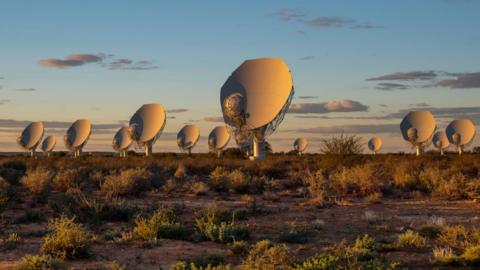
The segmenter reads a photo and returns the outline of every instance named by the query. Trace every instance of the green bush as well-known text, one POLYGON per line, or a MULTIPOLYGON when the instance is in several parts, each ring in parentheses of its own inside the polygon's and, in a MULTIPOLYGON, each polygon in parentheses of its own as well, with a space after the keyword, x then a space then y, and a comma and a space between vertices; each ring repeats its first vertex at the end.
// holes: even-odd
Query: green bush
POLYGON ((244 226, 237 226, 233 220, 229 222, 225 221, 221 221, 220 217, 218 215, 218 209, 211 207, 199 215, 195 220, 195 224, 198 236, 202 239, 206 240, 210 240, 215 242, 226 243, 230 243, 237 240, 244 240, 248 238, 250 233, 248 227, 244 226))
POLYGON ((55 219, 49 221, 48 227, 50 231, 46 236, 42 238, 42 242, 41 249, 46 253, 59 258, 66 259, 81 258, 88 257, 91 243, 91 238, 88 232, 80 225, 74 222, 73 218, 69 218, 62 216, 62 217, 55 219))
POLYGON ((134 168, 132 169, 127 169, 120 172, 109 175, 105 178, 105 182, 102 184, 101 189, 102 193, 110 197, 129 195, 138 195, 144 191, 148 190, 151 186, 150 180, 151 176, 150 172, 143 168, 134 168))
POLYGON ((404 248, 423 248, 427 246, 427 242, 425 238, 423 237, 418 233, 411 230, 408 230, 404 233, 399 235, 396 242, 397 246, 397 247, 404 248))
POLYGON ((222 167, 218 166, 209 174, 209 184, 212 189, 216 191, 226 191, 228 187, 228 176, 229 172, 222 167))
POLYGON ((229 173, 228 177, 229 185, 229 189, 233 192, 241 194, 245 194, 249 192, 250 186, 250 180, 251 178, 240 170, 236 169, 229 173))
POLYGON ((179 223, 177 222, 175 213, 173 208, 164 206, 162 206, 154 212, 150 218, 138 217, 135 221, 135 226, 133 232, 134 237, 143 241, 154 243, 160 238, 173 239, 180 239, 178 240, 186 239, 190 234, 189 230, 179 223))
POLYGON ((300 225, 294 222, 289 224, 288 223, 287 229, 280 233, 279 239, 281 242, 290 243, 295 243, 302 244, 307 242, 308 238, 309 231, 307 227, 305 226, 300 225))
POLYGON ((480 265, 480 245, 474 245, 467 247, 463 254, 462 253, 462 257, 467 265, 473 266, 477 266, 480 265))
POLYGON ((191 260, 181 261, 174 265, 171 269, 174 270, 229 270, 231 269, 229 265, 223 265, 224 259, 222 255, 211 254, 213 255, 201 256, 197 257, 191 260))
POLYGON ((250 250, 246 258, 242 262, 239 269, 244 270, 285 270, 290 269, 294 259, 292 255, 287 247, 283 245, 273 245, 269 240, 264 240, 256 243, 250 250))
POLYGON ((57 258, 55 258, 49 255, 26 255, 26 256, 22 258, 20 262, 16 265, 16 269, 19 270, 52 270, 63 269, 63 261, 57 258))
POLYGON ((26 186, 29 191, 33 194, 39 196, 45 195, 49 190, 51 186, 51 182, 54 174, 49 170, 45 168, 38 167, 32 170, 28 170, 26 175, 21 179, 21 183, 26 186))

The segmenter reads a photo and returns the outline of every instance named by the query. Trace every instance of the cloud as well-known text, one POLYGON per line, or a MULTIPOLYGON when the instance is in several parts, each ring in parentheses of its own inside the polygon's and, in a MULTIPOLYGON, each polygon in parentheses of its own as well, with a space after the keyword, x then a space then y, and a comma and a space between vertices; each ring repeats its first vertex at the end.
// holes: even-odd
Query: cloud
POLYGON ((180 108, 176 109, 171 109, 165 111, 168 113, 181 113, 189 111, 188 109, 180 108))
POLYGON ((102 62, 103 58, 101 55, 85 54, 72 54, 65 59, 49 58, 40 60, 39 63, 40 65, 45 67, 60 68, 65 68, 72 67, 81 66, 88 63, 97 63, 102 62))
POLYGON ((471 73, 457 74, 456 78, 454 79, 449 79, 443 80, 437 83, 436 86, 447 87, 453 88, 456 89, 463 89, 480 88, 480 72, 476 72, 478 73, 471 73))
POLYGON ((167 119, 176 119, 176 117, 174 116, 167 116, 167 119))
POLYGON ((12 101, 9 99, 0 99, 0 105, 4 105, 12 101))
POLYGON ((409 106, 414 107, 430 107, 430 106, 429 104, 425 102, 420 102, 422 103, 413 104, 409 104, 409 106))
POLYGON ((209 122, 224 122, 224 120, 223 116, 206 116, 208 117, 204 117, 203 120, 209 122))
POLYGON ((15 91, 25 92, 29 92, 36 91, 36 89, 34 88, 22 88, 18 89, 15 89, 15 91))
POLYGON ((351 18, 338 16, 325 16, 309 17, 307 12, 297 9, 279 9, 275 14, 277 18, 283 21, 300 23, 307 26, 315 28, 340 28, 363 29, 368 29, 379 28, 379 26, 373 25, 369 23, 363 22, 359 22, 356 20, 351 18))
POLYGON ((158 69, 159 67, 155 65, 150 61, 144 60, 135 60, 124 58, 115 58, 115 56, 111 54, 70 54, 67 58, 63 59, 53 58, 43 59, 39 61, 39 64, 44 67, 59 68, 63 69, 64 68, 76 67, 91 63, 96 63, 100 66, 112 70, 147 70, 158 69))
POLYGON ((403 84, 393 83, 379 83, 375 88, 379 90, 385 91, 400 90, 404 90, 409 89, 409 86, 403 84))
POLYGON ((362 134, 373 133, 395 133, 399 132, 399 124, 377 124, 375 125, 359 125, 327 126, 308 128, 304 128, 292 130, 288 130, 285 132, 308 133, 316 133, 314 134, 321 133, 327 134, 346 133, 362 134))
MULTIPOLYGON (((0 119, 0 128, 22 128, 26 126, 32 122, 30 121, 24 120, 4 119, 0 119)), ((70 127, 73 121, 69 122, 63 121, 43 121, 45 128, 62 129, 66 129, 70 127)), ((93 123, 92 128, 98 130, 115 130, 120 127, 122 122, 119 121, 118 123, 94 124, 93 123)))
POLYGON ((337 101, 332 101, 320 103, 299 103, 290 105, 289 113, 298 114, 310 114, 308 113, 321 114, 335 112, 353 112, 368 111, 368 106, 364 105, 357 101, 349 100, 341 100, 337 101))
POLYGON ((436 78, 438 74, 438 72, 434 71, 415 71, 411 72, 398 72, 384 75, 367 79, 367 81, 387 81, 391 80, 402 81, 427 80, 431 80, 436 78))
POLYGON ((111 62, 107 65, 110 70, 147 70, 158 69, 159 67, 154 65, 152 62, 146 60, 134 61, 130 59, 118 59, 111 62))
POLYGON ((315 99, 319 97, 317 96, 299 96, 296 98, 301 99, 315 99))
POLYGON ((298 59, 302 61, 314 60, 315 58, 315 56, 311 55, 307 56, 305 56, 298 59))

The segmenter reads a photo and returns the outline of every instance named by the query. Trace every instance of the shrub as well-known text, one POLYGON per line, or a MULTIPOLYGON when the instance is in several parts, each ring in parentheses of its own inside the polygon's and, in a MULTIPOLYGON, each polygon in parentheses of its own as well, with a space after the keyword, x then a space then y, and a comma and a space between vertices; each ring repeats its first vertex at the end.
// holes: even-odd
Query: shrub
POLYGON ((61 170, 57 172, 53 178, 52 183, 52 188, 55 190, 65 192, 69 190, 70 189, 79 188, 80 183, 81 179, 81 174, 80 170, 76 169, 64 169, 66 170, 61 170))
POLYGON ((155 243, 159 238, 176 239, 184 239, 188 237, 189 233, 187 229, 184 226, 177 222, 176 217, 174 210, 170 207, 162 206, 154 212, 150 218, 138 217, 135 221, 135 226, 133 230, 133 235, 134 237, 143 241, 155 243))
POLYGON ((463 226, 459 225, 455 226, 445 226, 442 231, 439 235, 437 239, 438 242, 446 246, 457 248, 463 248, 469 245, 469 240, 470 238, 468 230, 463 226))
POLYGON ((180 163, 177 168, 174 174, 174 177, 178 179, 182 179, 186 177, 187 175, 187 170, 186 166, 182 163, 180 163))
POLYGON ((209 178, 209 184, 212 189, 216 191, 224 191, 227 189, 228 185, 228 176, 229 172, 222 167, 218 166, 210 173, 209 178))
POLYGON ((8 250, 15 249, 16 247, 22 240, 18 234, 16 233, 10 233, 5 239, 1 239, 0 242, 0 250, 8 250))
POLYGON ((235 170, 229 173, 228 177, 229 185, 230 190, 236 193, 243 194, 245 194, 249 192, 250 184, 250 177, 238 169, 235 170))
POLYGON ((462 253, 462 257, 467 265, 476 266, 480 265, 480 245, 473 245, 468 247, 467 247, 463 254, 462 253))
POLYGON ((424 237, 427 237, 433 239, 437 238, 441 233, 443 229, 442 227, 434 224, 427 224, 420 226, 418 229, 419 234, 424 237))
POLYGON ((49 170, 45 168, 38 167, 32 170, 28 170, 26 175, 21 179, 21 183, 26 186, 29 191, 35 195, 39 196, 44 195, 49 191, 51 183, 53 177, 53 173, 49 170))
POLYGON ((281 242, 290 243, 297 243, 299 244, 306 243, 308 239, 308 230, 307 226, 302 225, 304 226, 298 225, 299 224, 293 222, 293 223, 288 224, 287 229, 280 234, 279 239, 281 242))
POLYGON ((404 248, 423 248, 427 246, 427 242, 426 239, 416 232, 415 232, 411 230, 408 230, 404 233, 399 235, 396 242, 397 246, 397 247, 404 248))
POLYGON ((230 270, 230 265, 223 265, 224 259, 222 255, 211 254, 213 255, 201 256, 197 257, 191 260, 183 261, 177 263, 170 269, 175 270, 230 270))
POLYGON ((88 232, 80 225, 74 222, 73 218, 70 219, 62 216, 62 217, 55 219, 49 221, 48 227, 50 231, 46 236, 42 238, 42 243, 41 247, 44 252, 53 256, 64 259, 79 258, 88 257, 91 243, 91 238, 88 232))
POLYGON ((205 183, 201 182, 195 182, 197 181, 189 183, 188 188, 188 193, 196 196, 205 195, 208 193, 209 189, 207 185, 205 183))
POLYGON ((456 265, 458 262, 458 257, 454 254, 452 249, 449 247, 437 247, 433 249, 433 260, 435 264, 444 265, 456 265))
POLYGON ((122 171, 117 174, 112 174, 107 176, 104 183, 102 184, 101 189, 102 193, 110 197, 113 196, 138 195, 151 187, 150 179, 151 173, 143 168, 133 168, 131 169, 127 169, 122 171))
POLYGON ((287 247, 283 245, 273 245, 269 240, 264 240, 256 243, 250 250, 246 258, 242 262, 239 269, 244 270, 282 270, 291 269, 291 265, 293 261, 293 257, 287 247))
POLYGON ((229 248, 232 253, 236 255, 243 255, 247 253, 248 249, 248 243, 245 241, 241 240, 239 241, 234 241, 228 245, 229 248))
POLYGON ((333 136, 329 138, 322 138, 320 141, 321 144, 320 151, 322 154, 331 155, 338 155, 342 156, 349 155, 361 154, 363 151, 363 147, 362 138, 356 135, 346 135, 342 133, 340 136, 333 136))
POLYGON ((248 227, 242 226, 237 226, 233 220, 229 222, 222 221, 218 215, 218 209, 211 207, 213 208, 208 208, 205 212, 200 214, 195 220, 195 224, 198 236, 202 239, 210 240, 215 242, 224 243, 230 243, 237 240, 243 240, 249 238, 249 231, 248 227))
POLYGON ((4 178, 0 176, 0 211, 5 208, 7 204, 10 199, 11 189, 10 185, 4 178))
POLYGON ((23 257, 16 267, 17 270, 52 270, 61 269, 63 268, 63 264, 62 260, 53 257, 49 255, 25 255, 27 256, 23 257))

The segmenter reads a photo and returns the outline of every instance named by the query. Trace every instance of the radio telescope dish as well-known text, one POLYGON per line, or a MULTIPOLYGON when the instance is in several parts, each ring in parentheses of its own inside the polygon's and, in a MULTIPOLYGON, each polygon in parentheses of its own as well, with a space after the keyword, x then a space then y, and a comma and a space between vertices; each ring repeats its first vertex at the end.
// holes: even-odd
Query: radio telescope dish
POLYGON ((468 145, 473 139, 475 135, 475 127, 471 120, 467 119, 461 119, 457 120, 453 120, 447 127, 446 130, 447 137, 450 143, 456 146, 458 150, 459 155, 461 155, 463 151, 465 145, 468 145))
POLYGON ((432 140, 435 147, 436 148, 440 150, 440 153, 443 157, 444 153, 444 149, 446 149, 450 146, 450 142, 449 142, 446 131, 442 130, 435 133, 432 140))
POLYGON ((300 137, 295 140, 293 145, 295 150, 297 152, 300 157, 302 154, 306 149, 308 145, 308 142, 306 138, 302 137, 300 137))
POLYGON ((230 134, 227 127, 225 126, 216 126, 210 133, 208 139, 208 144, 210 151, 212 151, 219 157, 221 157, 222 153, 222 149, 225 148, 228 144, 230 140, 230 134))
POLYGON ((22 131, 21 135, 17 139, 17 143, 23 148, 27 151, 30 152, 30 156, 34 156, 35 155, 35 151, 42 138, 44 134, 44 126, 42 122, 32 122, 22 131))
POLYGON ((153 145, 160 136, 165 126, 166 122, 166 114, 164 109, 161 104, 144 104, 135 113, 130 120, 131 136, 132 140, 136 142, 137 146, 145 149, 145 156, 148 157, 151 155, 153 145))
POLYGON ((400 125, 400 129, 402 133, 403 139, 412 144, 412 146, 416 148, 416 155, 418 156, 422 153, 424 149, 431 141, 436 128, 436 123, 434 117, 430 111, 411 111, 404 117, 400 125))
POLYGON ((191 149, 195 146, 198 141, 200 134, 199 128, 195 125, 191 124, 187 125, 186 125, 178 132, 177 137, 177 143, 180 148, 185 151, 187 151, 190 156, 191 153, 191 149))
POLYGON ((118 152, 120 157, 126 157, 126 152, 133 142, 131 134, 131 130, 130 127, 123 127, 118 130, 114 136, 112 143, 112 146, 114 150, 118 152))
POLYGON ((294 94, 294 90, 292 76, 288 66, 281 58, 260 58, 245 61, 234 71, 221 88, 220 101, 221 106, 225 123, 232 128, 235 139, 239 146, 244 145, 249 139, 253 138, 253 155, 249 159, 256 160, 265 158, 265 138, 275 131, 283 119, 288 109, 294 94))
POLYGON ((51 135, 47 137, 43 140, 41 147, 42 151, 48 156, 50 156, 51 151, 52 152, 56 145, 56 141, 57 141, 55 136, 51 135))
POLYGON ((66 148, 73 152, 74 157, 80 157, 83 147, 86 145, 91 134, 91 121, 87 119, 81 119, 75 121, 70 127, 67 131, 67 134, 63 137, 66 148))
POLYGON ((377 154, 381 149, 383 145, 383 143, 380 137, 376 136, 372 138, 368 141, 368 146, 369 150, 373 152, 373 154, 377 154))

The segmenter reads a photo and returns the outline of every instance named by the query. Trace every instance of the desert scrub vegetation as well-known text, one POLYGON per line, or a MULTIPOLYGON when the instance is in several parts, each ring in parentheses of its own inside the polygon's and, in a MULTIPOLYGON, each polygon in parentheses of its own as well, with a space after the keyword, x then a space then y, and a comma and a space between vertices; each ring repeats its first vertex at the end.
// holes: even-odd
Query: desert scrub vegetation
POLYGON ((90 247, 92 242, 90 234, 80 225, 74 222, 74 218, 68 218, 63 216, 49 221, 48 228, 50 232, 42 238, 41 248, 43 252, 58 258, 65 259, 84 258, 89 256, 90 247))
POLYGON ((284 245, 276 245, 271 242, 267 240, 262 240, 253 245, 248 253, 246 257, 242 262, 239 269, 244 270, 258 270, 262 269, 269 270, 283 270, 292 269, 292 265, 294 261, 294 257, 288 248, 284 245))
POLYGON ((0 239, 0 251, 5 251, 14 249, 22 242, 22 238, 16 233, 10 233, 8 236, 2 239, 0 239))
POLYGON ((178 222, 175 211, 172 207, 166 206, 161 206, 148 218, 138 216, 135 221, 135 225, 133 229, 133 238, 154 244, 161 238, 184 240, 192 233, 184 226, 178 222))
POLYGON ((300 224, 296 222, 292 222, 288 223, 285 229, 281 232, 279 236, 279 240, 280 242, 291 243, 303 244, 307 242, 308 238, 312 235, 312 228, 304 224, 300 224))
POLYGON ((213 254, 209 255, 196 257, 192 259, 178 262, 170 268, 173 270, 229 270, 231 269, 230 265, 224 265, 224 257, 220 255, 213 254))
POLYGON ((363 147, 362 138, 356 135, 346 135, 342 133, 341 135, 337 136, 333 136, 329 138, 324 138, 320 140, 321 145, 320 152, 326 155, 336 155, 341 156, 361 154, 363 151, 363 147))
POLYGON ((417 232, 415 232, 411 230, 407 230, 407 231, 399 235, 396 242, 396 246, 400 248, 423 248, 427 246, 427 240, 417 232))
POLYGON ((61 259, 55 258, 49 255, 25 255, 16 266, 15 270, 57 270, 64 269, 63 265, 63 261, 61 259))
POLYGON ((39 197, 45 195, 50 191, 52 179, 53 179, 54 173, 50 170, 46 168, 39 167, 28 170, 25 176, 20 180, 22 184, 26 186, 29 191, 33 194, 39 197))
POLYGON ((9 202, 11 194, 11 189, 10 185, 4 178, 0 176, 0 214, 5 207, 6 207, 8 202, 9 202))
POLYGON ((234 216, 230 221, 223 220, 217 207, 210 207, 205 210, 200 212, 195 219, 196 237, 202 240, 208 240, 221 243, 231 243, 238 240, 244 240, 249 238, 250 232, 247 226, 236 225, 234 216))
POLYGON ((101 192, 108 197, 122 196, 129 195, 138 195, 143 192, 147 190, 151 187, 150 179, 152 175, 149 171, 144 168, 134 168, 123 170, 117 173, 113 173, 105 177, 105 181, 101 187, 101 192))

